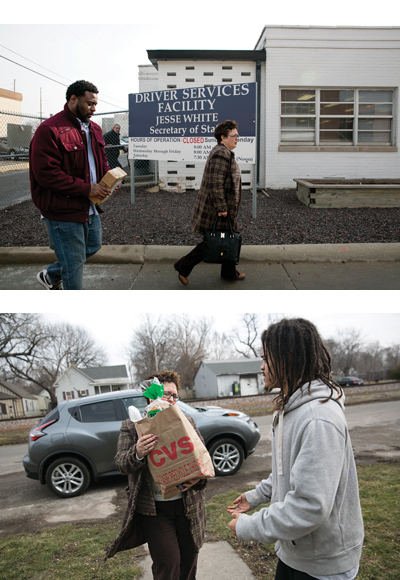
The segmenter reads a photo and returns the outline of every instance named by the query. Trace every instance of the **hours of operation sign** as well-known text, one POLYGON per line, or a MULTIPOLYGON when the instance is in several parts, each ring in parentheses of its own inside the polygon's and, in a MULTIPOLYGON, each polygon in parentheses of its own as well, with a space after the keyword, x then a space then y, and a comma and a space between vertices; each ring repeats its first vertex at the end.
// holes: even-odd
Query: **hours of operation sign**
POLYGON ((255 164, 256 126, 256 83, 243 83, 158 91, 129 94, 129 151, 128 155, 130 159, 141 159, 175 161, 206 161, 211 150, 217 143, 214 133, 216 126, 227 119, 234 120, 239 124, 240 139, 235 150, 235 156, 238 163, 255 164))

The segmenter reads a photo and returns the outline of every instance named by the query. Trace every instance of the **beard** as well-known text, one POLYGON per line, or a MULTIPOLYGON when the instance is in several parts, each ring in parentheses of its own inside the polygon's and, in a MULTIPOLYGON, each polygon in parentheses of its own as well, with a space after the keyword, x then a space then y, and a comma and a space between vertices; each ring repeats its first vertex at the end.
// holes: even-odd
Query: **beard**
POLYGON ((89 113, 85 115, 83 112, 82 108, 80 106, 78 102, 76 105, 75 115, 84 123, 89 123, 91 116, 91 114, 89 113))

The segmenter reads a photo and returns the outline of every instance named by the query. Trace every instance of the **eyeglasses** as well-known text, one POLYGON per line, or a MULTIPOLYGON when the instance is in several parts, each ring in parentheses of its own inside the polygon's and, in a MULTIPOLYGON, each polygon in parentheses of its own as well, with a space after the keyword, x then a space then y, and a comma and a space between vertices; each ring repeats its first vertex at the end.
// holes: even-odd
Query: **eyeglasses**
POLYGON ((239 139, 240 137, 238 134, 236 135, 228 135, 228 137, 231 137, 235 139, 239 139))
POLYGON ((172 398, 176 401, 177 401, 179 400, 179 396, 174 394, 170 392, 164 392, 163 398, 168 400, 168 399, 172 398))

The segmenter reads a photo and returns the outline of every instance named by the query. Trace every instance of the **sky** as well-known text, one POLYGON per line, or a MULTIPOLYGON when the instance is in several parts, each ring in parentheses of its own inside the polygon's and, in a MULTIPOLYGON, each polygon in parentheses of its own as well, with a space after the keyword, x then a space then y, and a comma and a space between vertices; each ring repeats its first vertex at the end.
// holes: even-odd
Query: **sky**
POLYGON ((181 0, 169 2, 154 0, 150 3, 129 2, 122 0, 114 4, 100 0, 94 4, 82 5, 78 3, 63 5, 62 17, 55 13, 54 2, 40 1, 18 5, 22 20, 19 24, 15 7, 9 3, 2 10, 2 23, 0 27, 0 89, 15 90, 23 95, 22 113, 38 115, 41 109, 43 115, 56 114, 65 104, 66 87, 74 81, 82 78, 95 84, 99 90, 98 113, 128 109, 128 94, 138 92, 138 64, 149 64, 147 49, 184 49, 253 50, 265 25, 318 26, 396 26, 391 11, 360 8, 359 4, 338 0, 333 4, 312 0, 304 4, 293 0, 273 4, 250 0, 243 4, 229 4, 206 0, 199 4, 181 0), (31 69, 46 76, 40 76, 26 69, 31 69))
MULTIPOLYGON (((314 308, 299 307, 292 310, 290 308, 278 314, 283 314, 287 317, 305 317, 314 323, 324 339, 337 338, 339 331, 349 329, 360 330, 362 339, 367 343, 378 341, 383 346, 400 343, 400 314, 372 313, 341 313, 315 312, 314 308)), ((102 313, 97 318, 93 312, 84 312, 64 314, 60 313, 42 312, 43 317, 50 322, 69 322, 74 325, 81 326, 88 330, 99 345, 104 347, 109 357, 108 365, 126 364, 125 349, 129 344, 133 331, 142 321, 140 314, 133 312, 126 312, 124 316, 116 316, 114 309, 102 313)), ((227 333, 235 326, 240 326, 241 312, 216 312, 209 314, 203 305, 203 312, 197 314, 211 317, 214 321, 214 330, 227 333)), ((259 314, 265 322, 263 329, 268 326, 268 311, 262 310, 259 314)), ((186 312, 193 317, 196 316, 191 312, 186 312)))

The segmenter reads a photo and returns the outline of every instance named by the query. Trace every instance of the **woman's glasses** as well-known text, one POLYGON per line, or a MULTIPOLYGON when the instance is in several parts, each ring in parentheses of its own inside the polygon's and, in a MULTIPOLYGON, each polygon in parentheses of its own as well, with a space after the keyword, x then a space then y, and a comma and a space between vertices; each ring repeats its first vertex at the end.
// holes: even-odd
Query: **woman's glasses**
POLYGON ((179 400, 179 396, 174 394, 170 392, 164 392, 163 398, 168 400, 168 399, 172 398, 176 401, 177 401, 179 400))

